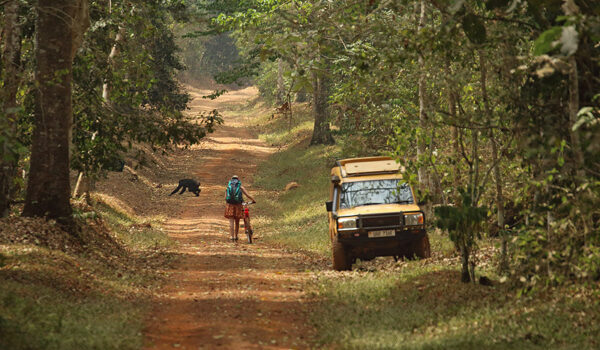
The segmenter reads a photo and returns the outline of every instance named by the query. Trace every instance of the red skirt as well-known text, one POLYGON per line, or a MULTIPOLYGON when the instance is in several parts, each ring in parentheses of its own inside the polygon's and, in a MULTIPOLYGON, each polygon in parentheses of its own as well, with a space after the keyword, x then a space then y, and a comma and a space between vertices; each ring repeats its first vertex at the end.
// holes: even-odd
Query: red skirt
POLYGON ((231 204, 227 203, 226 205, 225 212, 224 216, 227 218, 242 219, 243 217, 243 209, 242 204, 231 204))

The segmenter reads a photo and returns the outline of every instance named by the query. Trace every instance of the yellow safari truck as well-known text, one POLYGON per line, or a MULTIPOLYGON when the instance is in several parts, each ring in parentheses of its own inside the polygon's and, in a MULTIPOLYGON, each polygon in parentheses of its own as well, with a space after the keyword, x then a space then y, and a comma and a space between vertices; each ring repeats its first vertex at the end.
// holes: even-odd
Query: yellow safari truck
POLYGON ((396 260, 400 257, 414 257, 425 258, 430 257, 430 246, 425 223, 425 214, 416 202, 412 188, 403 180, 399 164, 389 157, 376 157, 356 158, 339 160, 331 170, 331 182, 328 201, 326 205, 329 221, 329 232, 332 244, 333 266, 334 270, 350 270, 356 259, 369 260, 379 256, 393 256, 396 260))

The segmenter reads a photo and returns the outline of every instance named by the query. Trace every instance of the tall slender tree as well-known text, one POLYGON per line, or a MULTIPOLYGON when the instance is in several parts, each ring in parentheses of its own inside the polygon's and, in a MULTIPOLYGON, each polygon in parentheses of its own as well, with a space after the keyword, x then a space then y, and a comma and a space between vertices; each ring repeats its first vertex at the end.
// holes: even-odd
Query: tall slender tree
POLYGON ((23 216, 37 216, 51 218, 70 225, 72 210, 70 203, 70 181, 69 177, 71 129, 73 116, 72 107, 72 64, 75 53, 82 42, 83 36, 89 25, 88 0, 39 0, 37 7, 38 17, 36 25, 36 55, 37 65, 35 73, 36 93, 35 125, 32 143, 30 172, 28 182, 25 208, 23 212, 23 216))
POLYGON ((0 133, 0 217, 7 217, 10 208, 11 194, 13 192, 14 182, 19 156, 16 150, 17 143, 16 139, 17 127, 17 93, 19 88, 21 72, 21 27, 18 16, 20 5, 19 1, 13 1, 5 4, 5 15, 2 41, 5 43, 2 50, 2 61, 3 69, 2 73, 3 88, 1 93, 2 103, 0 114, 0 127, 2 130, 0 133))

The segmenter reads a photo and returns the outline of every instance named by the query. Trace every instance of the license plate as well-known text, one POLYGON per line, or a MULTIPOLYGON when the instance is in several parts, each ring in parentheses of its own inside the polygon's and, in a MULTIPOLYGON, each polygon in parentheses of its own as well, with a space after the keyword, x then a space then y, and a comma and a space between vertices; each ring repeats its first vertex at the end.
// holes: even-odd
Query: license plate
POLYGON ((379 231, 369 231, 368 233, 368 237, 371 238, 386 237, 390 237, 395 236, 395 230, 381 230, 379 231))

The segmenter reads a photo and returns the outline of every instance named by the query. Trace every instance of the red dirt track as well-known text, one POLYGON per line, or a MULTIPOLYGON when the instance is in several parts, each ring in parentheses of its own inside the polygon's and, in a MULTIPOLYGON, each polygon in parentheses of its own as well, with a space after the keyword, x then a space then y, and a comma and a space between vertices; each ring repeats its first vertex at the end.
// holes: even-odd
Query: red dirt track
MULTIPOLYGON (((228 238, 229 221, 223 217, 225 185, 233 173, 239 175, 245 187, 260 205, 261 195, 252 188, 252 177, 258 164, 274 151, 254 137, 239 121, 224 112, 225 123, 199 147, 189 150, 185 167, 200 180, 202 191, 199 198, 189 194, 173 196, 181 206, 180 214, 168 220, 163 227, 178 244, 171 251, 178 257, 173 267, 167 270, 168 281, 156 297, 154 312, 147 321, 145 349, 298 349, 309 348, 314 331, 306 321, 311 303, 303 289, 309 275, 305 272, 310 267, 299 254, 289 253, 261 242, 259 232, 255 244, 247 244, 242 229, 237 243, 232 243, 228 238)), ((208 95, 210 91, 190 89, 193 97, 192 112, 219 108, 219 104, 242 107, 257 94, 254 87, 228 93, 215 101, 203 100, 201 95, 208 95)))

